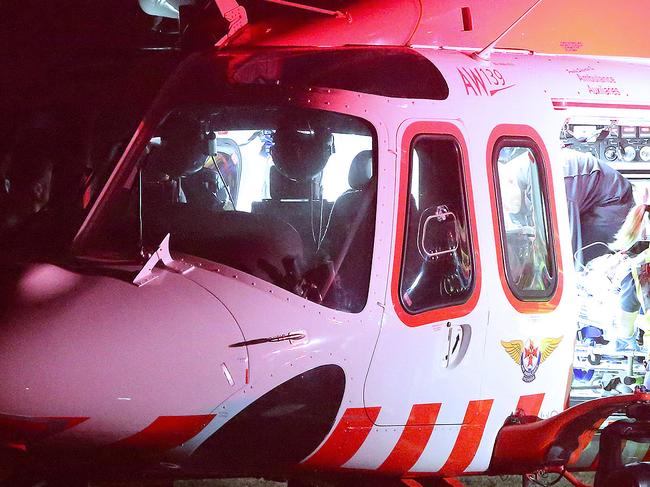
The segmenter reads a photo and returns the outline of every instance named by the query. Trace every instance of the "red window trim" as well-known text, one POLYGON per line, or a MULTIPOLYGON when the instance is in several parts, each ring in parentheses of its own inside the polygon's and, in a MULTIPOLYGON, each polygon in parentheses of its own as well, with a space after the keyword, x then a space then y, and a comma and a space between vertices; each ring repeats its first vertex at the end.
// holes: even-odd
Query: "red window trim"
POLYGON ((391 294, 394 308, 401 321, 408 326, 415 327, 468 315, 476 307, 481 289, 481 267, 470 169, 469 164, 467 145, 464 136, 457 126, 448 122, 419 121, 413 123, 406 128, 400 142, 400 175, 398 185, 398 193, 399 197, 397 217, 395 250, 391 286, 391 294), (399 294, 402 262, 402 256, 406 234, 406 209, 408 198, 411 156, 410 152, 412 140, 419 135, 449 136, 455 139, 461 152, 461 161, 467 198, 466 202, 469 217, 470 243, 474 259, 474 285, 473 290, 467 301, 461 304, 438 308, 415 314, 409 313, 402 305, 399 294))
POLYGON ((516 311, 526 314, 549 313, 558 307, 563 291, 563 268, 559 242, 557 215, 549 155, 540 135, 532 127, 516 124, 504 124, 495 127, 489 137, 486 156, 487 164, 487 172, 494 233, 500 282, 506 297, 516 311), (498 141, 501 137, 525 137, 531 139, 536 145, 542 157, 542 164, 546 181, 550 230, 557 272, 557 281, 554 292, 546 301, 522 301, 514 295, 507 281, 504 262, 504 254, 498 208, 496 188, 494 178, 493 161, 494 151, 498 141))

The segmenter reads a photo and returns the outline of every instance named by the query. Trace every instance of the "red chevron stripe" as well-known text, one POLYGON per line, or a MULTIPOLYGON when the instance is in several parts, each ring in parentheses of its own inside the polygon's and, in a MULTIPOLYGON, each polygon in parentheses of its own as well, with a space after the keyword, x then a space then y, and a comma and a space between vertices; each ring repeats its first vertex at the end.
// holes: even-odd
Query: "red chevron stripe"
POLYGON ((419 482, 417 480, 411 479, 401 479, 401 483, 407 487, 423 487, 423 485, 419 482))
POLYGON ((541 393, 537 394, 521 396, 518 403, 516 408, 516 412, 521 413, 528 416, 538 416, 545 394, 541 393))
POLYGON ((198 434, 215 416, 210 414, 208 415, 178 416, 160 416, 143 430, 131 436, 110 445, 111 448, 115 447, 120 448, 131 448, 161 450, 165 450, 177 447, 198 434))
POLYGON ((88 417, 31 417, 15 416, 0 414, 0 443, 27 443, 44 439, 45 438, 62 432, 75 426, 89 419, 88 417))
POLYGON ((412 407, 407 423, 400 437, 395 446, 385 461, 379 468, 380 472, 401 473, 407 472, 417 462, 428 442, 433 430, 441 405, 442 404, 419 404, 412 407))
POLYGON ((454 476, 463 473, 472 461, 478 449, 492 405, 493 399, 488 400, 470 401, 467 408, 466 413, 457 438, 451 453, 448 459, 439 472, 446 476, 454 476))
POLYGON ((368 436, 380 411, 381 407, 373 407, 369 408, 348 408, 344 413, 339 422, 329 437, 316 453, 305 461, 303 465, 311 467, 340 467, 354 456, 368 436))

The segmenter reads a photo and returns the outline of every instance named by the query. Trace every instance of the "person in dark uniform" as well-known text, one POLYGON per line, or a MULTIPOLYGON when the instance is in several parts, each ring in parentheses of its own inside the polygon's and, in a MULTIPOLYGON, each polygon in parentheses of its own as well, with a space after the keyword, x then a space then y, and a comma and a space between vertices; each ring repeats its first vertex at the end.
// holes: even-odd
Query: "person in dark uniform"
POLYGON ((607 244, 613 241, 614 236, 634 205, 632 186, 630 182, 617 171, 591 154, 563 148, 564 177, 572 239, 572 244, 576 267, 580 268, 592 259, 609 252, 607 245, 591 245, 599 242, 607 244))
POLYGON ((11 162, 6 174, 5 186, 7 193, 1 213, 0 222, 0 231, 4 233, 13 231, 21 226, 27 220, 44 209, 50 200, 53 170, 53 162, 47 151, 35 149, 32 145, 17 145, 12 155, 11 162))

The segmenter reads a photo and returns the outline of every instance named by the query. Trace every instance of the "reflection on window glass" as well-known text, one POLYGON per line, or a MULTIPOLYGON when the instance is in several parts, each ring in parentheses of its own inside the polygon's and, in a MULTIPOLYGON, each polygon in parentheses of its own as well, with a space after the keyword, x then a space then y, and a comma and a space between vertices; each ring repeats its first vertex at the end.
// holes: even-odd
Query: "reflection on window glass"
POLYGON ((532 147, 499 144, 495 169, 498 189, 506 274, 507 280, 513 294, 522 300, 543 300, 553 294, 555 283, 555 272, 547 209, 547 201, 541 163, 532 147))
POLYGON ((409 313, 417 313, 440 307, 460 304, 467 301, 472 292, 474 275, 465 188, 460 149, 456 141, 449 137, 421 135, 414 140, 411 153, 409 199, 407 203, 407 218, 400 291, 402 304, 409 313))
POLYGON ((98 238, 103 247, 95 253, 131 254, 156 247, 166 234, 170 234, 171 249, 221 263, 253 275, 301 296, 329 307, 352 312, 361 311, 367 300, 373 247, 376 198, 376 178, 373 131, 364 121, 345 115, 322 111, 282 107, 231 106, 212 109, 204 108, 172 111, 156 130, 128 188, 131 193, 122 200, 114 197, 112 215, 117 221, 104 221, 107 234, 122 237, 112 239, 98 238))

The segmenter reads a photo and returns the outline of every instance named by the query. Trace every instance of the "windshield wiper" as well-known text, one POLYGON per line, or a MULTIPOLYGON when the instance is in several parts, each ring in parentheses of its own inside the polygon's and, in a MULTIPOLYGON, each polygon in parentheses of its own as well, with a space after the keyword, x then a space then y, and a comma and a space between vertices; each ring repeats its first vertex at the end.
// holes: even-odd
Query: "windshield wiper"
POLYGON ((303 333, 298 332, 294 332, 272 337, 268 337, 248 340, 235 343, 228 346, 231 348, 243 347, 245 346, 284 341, 296 341, 304 339, 307 336, 303 333))

